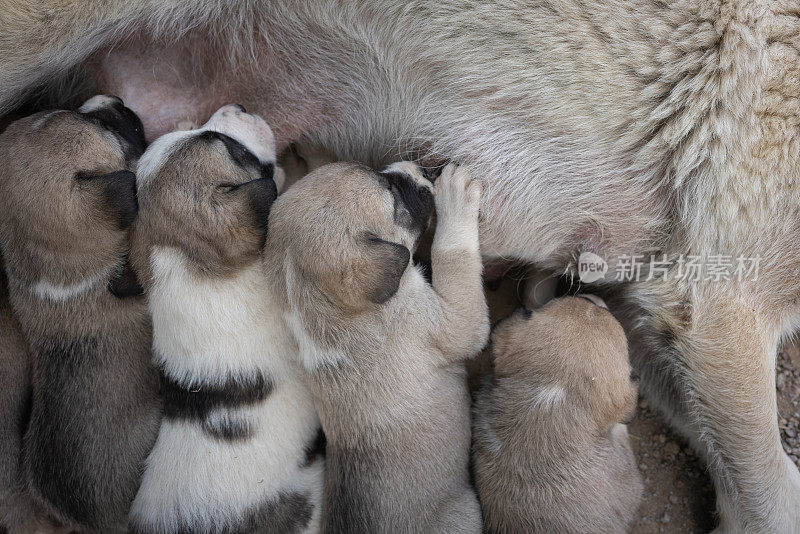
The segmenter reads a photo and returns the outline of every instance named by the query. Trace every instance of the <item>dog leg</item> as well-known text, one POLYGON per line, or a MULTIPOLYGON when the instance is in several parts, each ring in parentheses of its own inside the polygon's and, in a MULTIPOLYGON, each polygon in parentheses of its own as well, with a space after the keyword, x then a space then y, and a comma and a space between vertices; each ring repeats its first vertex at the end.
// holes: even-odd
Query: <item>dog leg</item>
POLYGON ((683 295, 674 288, 641 285, 631 289, 627 296, 642 308, 633 312, 630 306, 616 307, 638 315, 637 324, 622 316, 630 332, 632 361, 642 377, 642 391, 651 403, 659 408, 669 422, 689 439, 708 464, 717 492, 717 507, 720 518, 719 532, 800 532, 800 474, 782 450, 777 422, 775 383, 775 359, 779 337, 770 318, 757 303, 745 300, 746 293, 737 287, 700 287, 683 295))
POLYGON ((482 286, 482 268, 478 237, 478 215, 481 191, 480 181, 472 179, 468 169, 450 164, 443 170, 434 187, 434 193, 437 215, 437 226, 431 250, 432 287, 440 298, 440 319, 432 328, 440 350, 454 361, 470 357, 482 349, 488 336, 489 326, 488 310, 482 286))

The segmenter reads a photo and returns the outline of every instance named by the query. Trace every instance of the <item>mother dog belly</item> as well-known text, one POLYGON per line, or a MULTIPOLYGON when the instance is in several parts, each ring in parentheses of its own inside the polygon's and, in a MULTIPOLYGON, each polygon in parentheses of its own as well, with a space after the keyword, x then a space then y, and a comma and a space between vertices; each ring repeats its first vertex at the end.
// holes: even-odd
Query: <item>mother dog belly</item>
MULTIPOLYGON (((561 16, 543 7, 527 6, 518 22, 508 20, 499 28, 492 9, 457 1, 459 13, 423 2, 407 10, 389 6, 332 6, 320 1, 307 14, 279 6, 262 6, 255 40, 238 33, 211 39, 201 27, 169 47, 145 36, 96 55, 92 64, 104 91, 118 94, 142 117, 149 139, 182 124, 201 123, 221 104, 236 101, 264 117, 274 130, 279 150, 296 141, 323 147, 340 158, 376 165, 413 156, 433 165, 451 159, 471 164, 486 183, 482 222, 482 244, 485 255, 518 258, 562 268, 586 249, 607 257, 658 251, 669 229, 669 186, 663 186, 669 154, 656 140, 646 77, 636 73, 654 71, 645 54, 631 54, 624 39, 610 43, 582 20, 596 16, 563 2, 561 16), (565 36, 581 26, 583 43, 544 28, 545 24, 564 27, 565 36)), ((617 36, 638 32, 640 48, 659 36, 623 16, 615 20, 617 36)))

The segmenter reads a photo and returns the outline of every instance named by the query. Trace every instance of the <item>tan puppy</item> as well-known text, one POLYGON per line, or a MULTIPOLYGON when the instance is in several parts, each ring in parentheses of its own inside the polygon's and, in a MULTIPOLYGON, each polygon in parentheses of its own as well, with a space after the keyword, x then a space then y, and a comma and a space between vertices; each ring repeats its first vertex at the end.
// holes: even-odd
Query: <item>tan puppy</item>
POLYGON ((624 331, 599 298, 589 296, 558 299, 533 312, 523 308, 497 325, 492 334, 494 374, 486 380, 477 395, 474 411, 474 464, 476 485, 482 505, 485 531, 501 533, 537 532, 546 533, 613 533, 624 532, 641 499, 643 486, 630 445, 626 427, 619 422, 629 420, 635 412, 637 392, 628 358, 628 348, 624 331))
POLYGON ((299 341, 300 354, 327 439, 323 532, 479 532, 480 510, 468 477, 469 405, 463 361, 481 350, 488 333, 488 315, 482 290, 477 225, 480 186, 463 168, 447 167, 436 185, 437 231, 432 254, 432 286, 409 260, 429 219, 434 203, 429 184, 415 163, 395 163, 379 173, 357 164, 339 163, 324 166, 299 181, 277 200, 271 215, 265 265, 267 274, 285 295, 289 325, 299 341))
POLYGON ((274 138, 268 124, 237 105, 222 106, 200 129, 170 133, 156 140, 142 157, 136 171, 141 210, 135 226, 133 255, 142 271, 153 321, 153 359, 162 376, 165 417, 129 517, 133 531, 149 534, 263 532, 287 533, 316 532, 319 526, 323 465, 313 454, 320 424, 297 362, 297 348, 283 321, 281 308, 274 303, 261 267, 261 254, 268 230, 268 213, 277 193, 274 138))
POLYGON ((128 228, 137 214, 134 175, 129 169, 145 147, 139 120, 117 97, 90 98, 77 112, 60 111, 40 113, 15 122, 0 137, 0 246, 8 275, 10 299, 32 353, 32 395, 30 420, 24 442, 25 475, 32 495, 62 522, 79 528, 109 531, 123 526, 139 482, 142 464, 155 438, 159 417, 157 376, 149 364, 150 322, 141 290, 127 265, 128 228))

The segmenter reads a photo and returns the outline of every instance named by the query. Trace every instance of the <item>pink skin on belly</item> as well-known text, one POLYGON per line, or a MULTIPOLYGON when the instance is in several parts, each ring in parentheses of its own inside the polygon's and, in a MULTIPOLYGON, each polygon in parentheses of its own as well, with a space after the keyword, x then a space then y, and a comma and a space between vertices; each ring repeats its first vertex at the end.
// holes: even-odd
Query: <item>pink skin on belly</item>
POLYGON ((171 65, 180 61, 179 52, 173 49, 162 50, 158 55, 145 54, 129 49, 120 49, 111 54, 103 57, 98 64, 100 85, 103 92, 119 96, 142 120, 148 142, 179 127, 196 126, 203 123, 222 103, 221 95, 204 94, 205 87, 196 84, 186 73, 177 70, 171 65))
MULTIPOLYGON (((182 44, 170 47, 144 45, 137 41, 97 55, 89 67, 97 78, 102 92, 119 96, 142 119, 148 143, 170 131, 196 127, 206 122, 215 111, 224 105, 235 103, 245 106, 248 111, 263 116, 275 134, 278 152, 281 152, 311 128, 317 127, 330 111, 317 101, 296 95, 292 98, 255 81, 245 80, 241 73, 224 71, 211 59, 192 50, 192 37, 182 44)), ((265 64, 259 75, 269 79, 269 66, 265 64)))

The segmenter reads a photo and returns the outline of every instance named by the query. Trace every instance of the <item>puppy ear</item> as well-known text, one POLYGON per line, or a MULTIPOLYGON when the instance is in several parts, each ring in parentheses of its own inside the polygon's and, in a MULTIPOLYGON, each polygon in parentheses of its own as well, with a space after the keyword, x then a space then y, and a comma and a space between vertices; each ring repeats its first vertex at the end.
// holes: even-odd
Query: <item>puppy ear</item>
POLYGON ((400 244, 384 240, 369 234, 358 237, 356 243, 350 243, 351 247, 343 256, 319 259, 304 258, 301 269, 309 276, 316 279, 320 289, 334 304, 350 313, 360 313, 373 305, 386 303, 398 290, 401 279, 410 261, 411 255, 408 248, 400 244))
POLYGON ((143 293, 143 289, 138 280, 138 279, 127 257, 123 265, 112 277, 109 282, 108 287, 109 292, 119 299, 123 299, 137 296, 143 293))
POLYGON ((277 197, 277 187, 270 174, 269 177, 251 182, 247 190, 249 197, 249 202, 255 218, 255 222, 263 231, 265 237, 267 232, 269 215, 272 205, 277 197))
POLYGON ((135 173, 125 170, 119 170, 92 178, 103 185, 103 195, 117 222, 120 230, 127 229, 132 224, 138 213, 138 203, 136 190, 135 173))
POLYGON ((366 245, 368 249, 366 271, 362 273, 361 282, 367 300, 376 304, 382 304, 388 301, 397 291, 403 274, 410 261, 410 252, 408 248, 400 244, 391 242, 375 237, 368 237, 366 245))
POLYGON ((617 423, 628 423, 634 418, 638 401, 637 388, 629 383, 618 383, 616 384, 608 384, 604 390, 597 389, 595 397, 597 400, 598 406, 595 411, 595 417, 597 425, 602 433, 610 432, 617 423))

